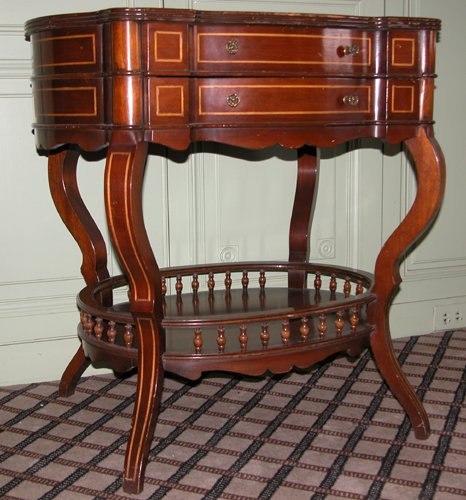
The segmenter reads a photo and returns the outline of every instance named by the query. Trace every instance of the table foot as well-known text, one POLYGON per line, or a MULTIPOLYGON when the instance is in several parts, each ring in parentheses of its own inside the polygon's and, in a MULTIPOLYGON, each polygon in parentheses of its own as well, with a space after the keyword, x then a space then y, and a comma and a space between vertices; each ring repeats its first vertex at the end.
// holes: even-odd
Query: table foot
POLYGON ((430 434, 430 426, 427 414, 417 394, 407 380, 395 356, 389 334, 385 329, 380 327, 373 335, 371 339, 371 346, 376 364, 383 378, 391 390, 406 412, 411 422, 416 438, 421 439, 427 439, 430 434))
POLYGON ((161 335, 153 319, 149 317, 140 317, 135 320, 139 338, 145 339, 138 351, 138 377, 136 398, 131 430, 126 452, 123 490, 129 493, 138 493, 142 490, 145 468, 160 405, 163 379, 161 335))

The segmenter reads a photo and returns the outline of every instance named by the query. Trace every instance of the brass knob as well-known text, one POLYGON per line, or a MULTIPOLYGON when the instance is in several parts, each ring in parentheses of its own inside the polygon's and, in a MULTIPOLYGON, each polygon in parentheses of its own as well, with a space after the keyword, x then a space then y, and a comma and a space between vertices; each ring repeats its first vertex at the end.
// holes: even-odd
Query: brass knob
POLYGON ((343 97, 343 103, 347 105, 354 106, 356 106, 359 102, 359 98, 357 95, 351 94, 343 97))
POLYGON ((239 50, 239 44, 237 40, 233 39, 234 40, 229 40, 226 44, 225 48, 228 53, 233 55, 237 53, 239 50))
POLYGON ((347 46, 342 46, 338 47, 337 52, 340 57, 347 56, 355 56, 359 54, 360 52, 360 48, 358 45, 354 44, 353 45, 347 46))
POLYGON ((240 102, 240 98, 236 93, 230 94, 232 95, 227 96, 226 101, 229 106, 234 108, 238 106, 240 102))

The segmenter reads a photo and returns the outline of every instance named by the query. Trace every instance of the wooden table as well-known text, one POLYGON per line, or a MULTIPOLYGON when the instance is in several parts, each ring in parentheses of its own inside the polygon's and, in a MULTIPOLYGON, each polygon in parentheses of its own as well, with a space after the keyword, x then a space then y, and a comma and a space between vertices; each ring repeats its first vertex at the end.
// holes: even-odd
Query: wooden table
POLYGON ((138 367, 138 386, 124 472, 124 489, 129 492, 141 492, 146 461, 157 417, 165 369, 193 380, 208 370, 223 370, 252 375, 287 372, 295 367, 306 367, 337 352, 356 355, 369 345, 382 376, 408 414, 418 439, 427 438, 430 432, 427 415, 394 356, 387 320, 390 302, 400 282, 399 260, 426 230, 438 211, 444 191, 444 159, 432 131, 435 43, 440 24, 438 20, 407 18, 374 18, 289 14, 207 12, 166 9, 112 9, 104 11, 33 19, 25 25, 33 51, 33 91, 36 119, 33 127, 38 149, 48 154, 50 189, 58 211, 83 253, 82 272, 86 285, 77 298, 82 320, 77 328, 81 346, 63 374, 59 391, 64 396, 72 394, 81 375, 91 362, 104 361, 119 372, 138 367), (279 144, 298 150, 297 184, 289 231, 289 260, 284 262, 240 262, 159 269, 144 227, 141 193, 148 143, 157 143, 173 149, 186 149, 193 141, 211 141, 253 149, 279 144), (392 144, 403 142, 412 159, 418 182, 417 197, 407 216, 383 245, 372 276, 360 271, 309 263, 309 230, 317 187, 318 149, 365 137, 375 137, 392 144), (104 184, 106 215, 112 243, 125 274, 109 277, 105 240, 81 198, 75 173, 81 151, 107 149, 104 184), (287 275, 288 286, 267 286, 267 278, 280 273, 287 275), (129 286, 129 301, 116 303, 113 290, 129 286))

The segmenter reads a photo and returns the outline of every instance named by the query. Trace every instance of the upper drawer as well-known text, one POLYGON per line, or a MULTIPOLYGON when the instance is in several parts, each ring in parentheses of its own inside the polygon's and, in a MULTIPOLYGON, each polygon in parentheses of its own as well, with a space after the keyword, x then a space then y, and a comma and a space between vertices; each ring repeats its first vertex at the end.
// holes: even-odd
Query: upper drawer
POLYGON ((426 74, 433 74, 435 70, 435 51, 436 33, 433 31, 411 31, 391 30, 388 35, 388 71, 390 75, 399 74, 413 75, 426 74))
POLYGON ((188 54, 188 29, 186 24, 162 23, 148 23, 143 26, 144 34, 144 41, 143 46, 145 62, 146 67, 149 72, 154 73, 187 72, 189 67, 188 54))
POLYGON ((91 26, 84 28, 57 29, 41 32, 31 36, 33 56, 33 67, 35 75, 73 73, 102 72, 101 26, 91 26))
POLYGON ((271 72, 294 72, 302 74, 365 74, 374 72, 374 33, 360 30, 311 28, 305 29, 283 27, 239 26, 197 26, 195 34, 195 69, 212 73, 233 72, 244 73, 271 72))

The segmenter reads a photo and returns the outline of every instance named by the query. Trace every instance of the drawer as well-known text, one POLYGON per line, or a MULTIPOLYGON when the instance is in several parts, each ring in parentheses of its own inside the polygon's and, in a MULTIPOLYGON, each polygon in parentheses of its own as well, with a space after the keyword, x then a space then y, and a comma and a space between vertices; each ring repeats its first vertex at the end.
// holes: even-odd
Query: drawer
POLYGON ((360 30, 342 29, 327 29, 311 28, 305 29, 285 27, 237 26, 198 26, 195 35, 196 46, 195 57, 195 67, 198 71, 251 73, 259 70, 265 72, 281 72, 305 74, 366 74, 374 71, 374 33, 360 30))
POLYGON ((209 79, 197 79, 195 109, 197 121, 201 123, 235 123, 258 122, 265 123, 322 121, 329 122, 353 122, 358 119, 364 121, 375 119, 374 90, 377 86, 377 80, 322 79, 302 78, 291 78, 287 79, 273 78, 209 79))
POLYGON ((31 36, 33 67, 35 75, 74 73, 102 72, 101 26, 93 26, 88 28, 78 28, 47 30, 31 36))
POLYGON ((79 79, 57 79, 37 80, 33 82, 33 92, 36 122, 40 124, 52 124, 56 123, 65 124, 100 124, 104 122, 103 97, 103 78, 81 78, 79 79))
POLYGON ((418 121, 431 122, 433 118, 433 104, 434 82, 433 78, 426 77, 418 79, 390 79, 388 82, 388 96, 387 117, 389 121, 418 121))
POLYGON ((388 70, 390 74, 405 74, 409 75, 428 74, 433 74, 435 70, 435 60, 433 56, 435 53, 436 33, 433 31, 411 31, 391 30, 388 35, 388 70))
POLYGON ((148 126, 189 124, 189 79, 181 77, 180 78, 162 77, 152 77, 147 79, 146 86, 148 109, 148 126))
POLYGON ((145 65, 149 72, 188 71, 189 66, 188 49, 188 29, 186 24, 166 23, 148 23, 143 26, 144 32, 144 41, 143 45, 145 65))

